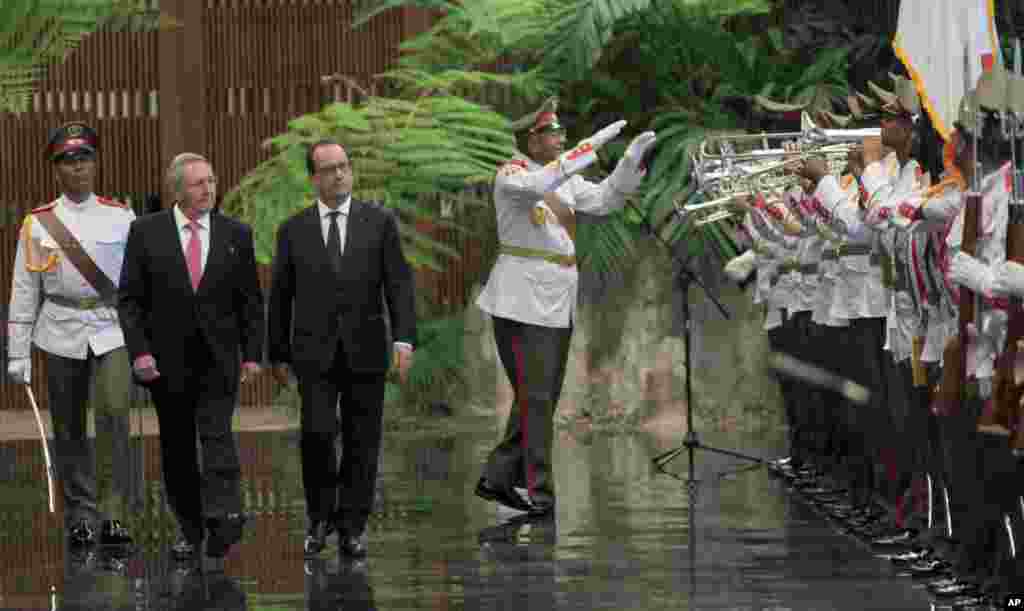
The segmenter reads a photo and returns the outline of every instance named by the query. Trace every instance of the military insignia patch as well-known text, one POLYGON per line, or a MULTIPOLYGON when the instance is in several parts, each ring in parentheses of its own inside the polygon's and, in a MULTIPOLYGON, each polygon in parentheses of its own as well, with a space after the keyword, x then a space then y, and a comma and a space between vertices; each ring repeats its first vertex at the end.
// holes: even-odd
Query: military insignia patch
POLYGON ((542 207, 538 205, 534 207, 531 211, 531 223, 535 226, 541 226, 545 224, 547 220, 546 210, 542 207))
POLYGON ((507 176, 516 174, 526 170, 527 166, 526 162, 518 159, 514 159, 501 166, 498 171, 498 175, 503 176, 507 176))

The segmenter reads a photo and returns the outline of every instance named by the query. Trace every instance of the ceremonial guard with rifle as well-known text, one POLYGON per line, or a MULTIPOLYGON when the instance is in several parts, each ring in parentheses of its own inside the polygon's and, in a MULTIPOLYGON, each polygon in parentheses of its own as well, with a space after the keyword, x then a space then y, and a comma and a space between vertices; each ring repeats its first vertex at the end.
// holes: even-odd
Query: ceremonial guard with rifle
POLYGON ((1024 79, 997 65, 983 75, 973 93, 964 100, 958 129, 972 136, 970 142, 962 142, 965 176, 972 189, 947 241, 953 252, 949 275, 961 288, 961 309, 973 295, 974 312, 969 312, 967 349, 957 346, 966 355, 967 377, 959 379, 961 404, 950 404, 955 394, 944 388, 954 441, 950 457, 953 476, 951 510, 958 533, 958 552, 952 561, 960 581, 949 586, 950 591, 966 590, 1016 574, 1020 564, 1017 553, 1024 502, 1021 497, 1020 458, 1014 451, 1019 424, 1021 390, 1016 378, 1018 341, 1022 338, 1019 315, 1024 276, 1019 265, 1024 245, 1017 243, 1023 213, 1018 209, 1019 191, 1015 144, 1020 132, 1015 126, 1024 108, 1024 79))
POLYGON ((22 224, 13 271, 9 319, 8 375, 16 384, 31 384, 32 343, 44 353, 58 477, 63 487, 64 516, 70 547, 81 549, 97 544, 123 550, 132 546, 132 538, 118 518, 125 509, 129 482, 123 458, 128 454, 131 370, 116 309, 117 288, 129 227, 136 215, 125 204, 94 194, 99 144, 96 132, 86 124, 73 121, 52 132, 46 151, 62 194, 56 200, 32 210, 22 224), (96 436, 95 453, 87 435, 89 407, 94 411, 96 436))

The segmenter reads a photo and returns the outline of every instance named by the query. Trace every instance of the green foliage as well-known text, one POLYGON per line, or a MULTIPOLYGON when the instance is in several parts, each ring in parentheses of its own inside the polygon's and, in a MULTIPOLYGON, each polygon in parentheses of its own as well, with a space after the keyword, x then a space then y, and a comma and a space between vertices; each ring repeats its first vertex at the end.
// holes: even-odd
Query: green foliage
POLYGON ((546 38, 548 43, 544 48, 544 63, 550 72, 575 80, 583 80, 601 57, 603 50, 613 34, 614 24, 627 15, 648 9, 651 4, 651 0, 575 0, 570 2, 562 2, 546 38))
POLYGON ((460 395, 459 389, 465 389, 468 381, 463 377, 464 355, 463 345, 465 330, 464 316, 460 313, 455 315, 429 319, 419 324, 417 329, 418 341, 413 362, 406 384, 398 385, 394 375, 390 376, 385 398, 403 402, 408 406, 421 410, 428 408, 431 403, 467 398, 460 395))
POLYGON ((135 16, 151 14, 143 0, 4 0, 0 5, 0 112, 23 112, 27 110, 30 98, 47 65, 61 62, 74 51, 85 36, 112 22, 123 22, 135 16))
MULTIPOLYGON (((377 201, 397 211, 406 255, 412 265, 441 270, 442 258, 457 257, 459 253, 417 231, 410 223, 425 221, 446 225, 430 202, 445 194, 454 196, 468 185, 490 181, 495 167, 514 153, 514 143, 503 116, 459 97, 442 93, 410 99, 373 97, 360 107, 337 103, 290 121, 288 131, 268 140, 265 144, 274 154, 242 179, 237 187, 225 196, 224 210, 252 224, 257 238, 257 259, 268 264, 274 255, 274 236, 280 223, 316 199, 305 164, 306 146, 326 136, 344 143, 355 174, 354 197, 377 201)), ((484 204, 471 198, 460 198, 471 203, 484 204)))

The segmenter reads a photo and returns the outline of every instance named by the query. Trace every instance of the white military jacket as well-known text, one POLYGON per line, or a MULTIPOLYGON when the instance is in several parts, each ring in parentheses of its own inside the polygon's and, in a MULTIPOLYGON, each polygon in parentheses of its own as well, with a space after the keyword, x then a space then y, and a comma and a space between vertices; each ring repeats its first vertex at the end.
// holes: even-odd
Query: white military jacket
POLYGON ((36 212, 51 209, 101 270, 117 285, 120 275, 129 227, 135 216, 130 208, 108 199, 92 195, 79 205, 63 196, 28 215, 23 223, 13 270, 11 299, 9 310, 9 357, 16 358, 30 356, 30 340, 44 351, 67 358, 86 359, 89 347, 98 356, 125 345, 115 306, 80 309, 46 299, 50 295, 73 300, 97 298, 98 294, 67 258, 59 245, 35 217, 36 212))
MULTIPOLYGON (((578 268, 544 260, 500 254, 476 303, 484 311, 491 315, 533 325, 566 328, 574 321, 577 303, 578 268)), ((573 240, 543 199, 551 184, 551 170, 523 157, 517 157, 499 169, 495 180, 494 201, 497 219, 497 232, 501 244, 567 255, 576 255, 573 240)), ((605 216, 625 206, 625 196, 612 188, 609 178, 596 185, 577 174, 558 185, 554 192, 572 211, 605 216)))
MULTIPOLYGON (((836 285, 829 317, 847 320, 884 317, 889 307, 889 292, 882 282, 882 273, 880 267, 872 263, 870 253, 840 254, 836 271, 836 285)), ((842 185, 834 175, 826 175, 819 183, 812 197, 818 204, 819 212, 832 229, 843 236, 844 244, 856 248, 872 248, 876 238, 872 230, 862 222, 858 201, 861 196, 853 183, 842 185)))

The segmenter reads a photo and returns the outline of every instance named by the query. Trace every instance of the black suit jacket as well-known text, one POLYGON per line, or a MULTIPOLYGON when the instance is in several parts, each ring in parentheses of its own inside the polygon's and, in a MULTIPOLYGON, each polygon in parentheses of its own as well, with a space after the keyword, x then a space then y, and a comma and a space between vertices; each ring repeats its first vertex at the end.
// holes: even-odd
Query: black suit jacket
POLYGON ((416 344, 416 329, 413 273, 403 255, 397 224, 392 212, 379 205, 353 199, 349 211, 343 257, 343 273, 337 278, 329 262, 317 204, 307 207, 279 227, 269 303, 269 358, 272 363, 290 363, 299 374, 320 374, 331 366, 339 338, 343 343, 349 366, 353 371, 382 372, 389 368, 391 354, 384 317, 383 300, 387 301, 393 340, 416 344))
POLYGON ((229 393, 237 391, 240 360, 262 362, 264 331, 264 306, 256 266, 252 231, 247 225, 214 212, 210 213, 210 244, 202 279, 197 292, 193 290, 173 211, 169 209, 138 218, 131 225, 120 279, 118 309, 121 324, 132 360, 147 353, 154 355, 161 375, 172 385, 186 376, 188 357, 183 340, 197 329, 211 350, 215 366, 229 393))

